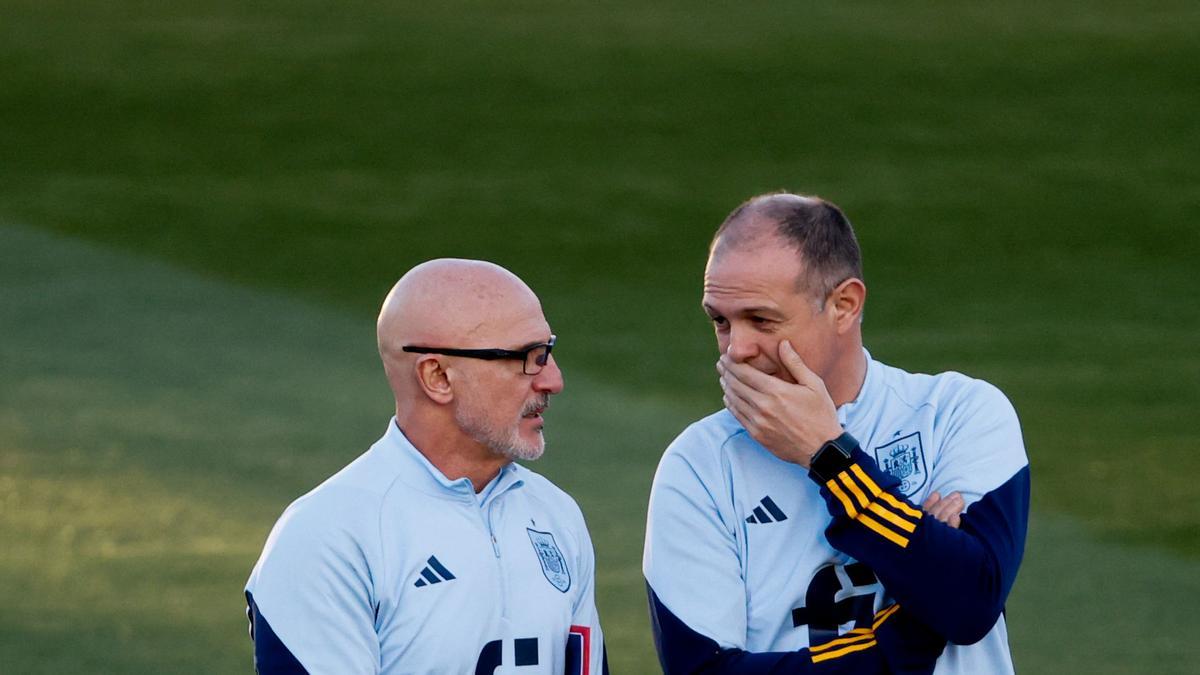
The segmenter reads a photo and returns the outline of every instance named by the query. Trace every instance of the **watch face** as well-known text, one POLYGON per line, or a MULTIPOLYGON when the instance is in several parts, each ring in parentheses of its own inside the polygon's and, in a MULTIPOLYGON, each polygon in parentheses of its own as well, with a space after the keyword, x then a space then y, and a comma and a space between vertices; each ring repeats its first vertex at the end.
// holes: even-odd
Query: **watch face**
POLYGON ((830 479, 847 466, 849 462, 850 455, 838 445, 832 442, 827 442, 818 452, 815 456, 812 465, 813 469, 825 479, 830 479))
POLYGON ((827 455, 830 460, 840 460, 849 458, 849 453, 833 441, 825 443, 821 450, 821 455, 827 455))

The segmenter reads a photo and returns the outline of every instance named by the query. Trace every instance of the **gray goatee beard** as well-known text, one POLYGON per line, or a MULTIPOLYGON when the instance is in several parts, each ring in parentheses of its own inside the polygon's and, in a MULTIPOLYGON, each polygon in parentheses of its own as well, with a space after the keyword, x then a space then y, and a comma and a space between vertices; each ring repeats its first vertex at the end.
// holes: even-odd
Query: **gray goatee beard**
POLYGON ((469 406, 460 406, 455 413, 455 420, 459 427, 474 440, 500 455, 512 460, 520 460, 531 461, 540 458, 544 452, 545 442, 540 429, 535 442, 529 442, 522 438, 520 432, 520 419, 548 405, 548 395, 543 397, 526 405, 523 409, 517 423, 506 428, 498 428, 491 424, 480 415, 475 415, 473 410, 466 410, 469 406))

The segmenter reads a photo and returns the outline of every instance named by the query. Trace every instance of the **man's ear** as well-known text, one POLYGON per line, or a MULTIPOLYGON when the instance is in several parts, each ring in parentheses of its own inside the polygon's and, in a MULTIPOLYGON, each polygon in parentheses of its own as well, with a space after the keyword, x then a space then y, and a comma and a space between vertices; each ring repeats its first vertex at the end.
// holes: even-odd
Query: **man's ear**
POLYGON ((441 404, 447 404, 454 399, 453 390, 448 373, 440 359, 435 355, 424 355, 416 359, 414 366, 417 381, 425 395, 435 402, 441 404))
POLYGON ((866 287, 862 280, 853 277, 844 281, 833 290, 828 299, 838 334, 844 334, 852 329, 857 327, 860 322, 866 298, 866 287))

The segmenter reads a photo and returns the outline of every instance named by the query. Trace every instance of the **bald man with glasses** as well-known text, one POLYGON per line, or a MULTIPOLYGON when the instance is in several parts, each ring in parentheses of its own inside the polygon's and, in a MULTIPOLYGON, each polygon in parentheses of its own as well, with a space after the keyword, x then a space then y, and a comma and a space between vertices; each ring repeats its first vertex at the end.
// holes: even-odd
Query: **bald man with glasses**
POLYGON ((258 673, 490 673, 516 668, 522 673, 607 673, 604 644, 594 600, 594 552, 577 503, 544 478, 513 461, 538 459, 544 451, 543 418, 551 396, 563 390, 563 376, 551 354, 555 341, 535 293, 510 271, 483 261, 440 259, 417 265, 397 282, 384 302, 377 324, 378 349, 397 406, 384 434, 365 454, 288 507, 273 529, 245 588, 258 673))

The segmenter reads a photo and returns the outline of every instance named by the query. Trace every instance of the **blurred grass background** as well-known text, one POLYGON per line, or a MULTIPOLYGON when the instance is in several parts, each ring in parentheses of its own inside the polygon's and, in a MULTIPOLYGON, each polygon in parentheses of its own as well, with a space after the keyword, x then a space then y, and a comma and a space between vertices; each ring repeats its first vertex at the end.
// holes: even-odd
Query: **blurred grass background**
POLYGON ((1200 658, 1188 597, 1200 597, 1200 434, 1190 422, 1200 408, 1200 240, 1199 7, 1194 3, 819 3, 446 2, 436 6, 360 1, 105 3, 0 0, 0 608, 0 672, 237 672, 251 669, 239 591, 271 524, 287 503, 361 452, 382 430, 391 404, 374 356, 372 317, 391 282, 414 262, 444 254, 488 258, 512 268, 539 292, 559 338, 568 387, 549 417, 550 452, 535 467, 577 496, 598 548, 599 600, 616 672, 655 673, 639 565, 647 488, 660 450, 685 424, 718 406, 712 338, 698 304, 705 245, 717 222, 745 196, 779 187, 824 195, 847 209, 863 245, 870 291, 865 336, 874 356, 914 371, 961 370, 999 384, 1020 411, 1033 467, 1035 511, 1028 554, 1009 609, 1014 656, 1024 672, 1191 672, 1200 658))

